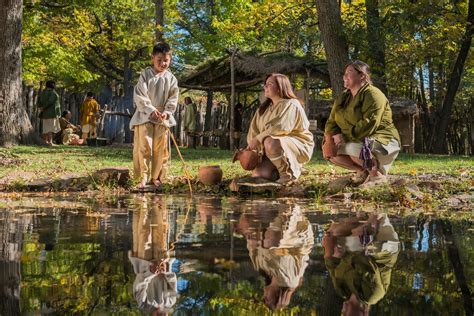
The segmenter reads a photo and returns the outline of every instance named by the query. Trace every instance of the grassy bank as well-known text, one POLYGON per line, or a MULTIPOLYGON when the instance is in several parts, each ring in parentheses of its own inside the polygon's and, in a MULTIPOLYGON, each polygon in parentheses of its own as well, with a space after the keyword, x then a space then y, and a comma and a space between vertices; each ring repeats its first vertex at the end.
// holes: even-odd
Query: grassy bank
MULTIPOLYGON (((461 156, 417 155, 400 154, 390 173, 402 179, 403 185, 385 185, 370 189, 361 189, 357 187, 346 187, 342 190, 352 199, 379 202, 393 202, 412 208, 428 205, 432 208, 442 205, 454 204, 465 209, 473 205, 474 167, 474 158, 461 156), (464 194, 462 201, 455 197, 464 194)), ((52 148, 33 146, 19 146, 8 149, 0 149, 0 186, 9 191, 28 191, 27 185, 38 179, 48 178, 56 183, 64 175, 85 176, 86 184, 79 190, 90 189, 109 191, 116 188, 115 184, 106 183, 99 184, 92 179, 92 175, 96 170, 109 167, 124 167, 132 169, 132 147, 75 147, 61 146, 52 148)), ((229 183, 233 178, 251 175, 242 169, 239 163, 231 163, 232 152, 210 148, 181 149, 194 183, 194 192, 210 194, 229 194, 229 183), (220 165, 224 174, 223 182, 219 186, 208 187, 201 184, 196 180, 199 168, 208 165, 220 165)), ((316 152, 310 162, 304 168, 308 171, 299 179, 298 184, 277 193, 283 196, 298 196, 311 197, 318 201, 322 201, 326 198, 335 196, 334 190, 328 188, 328 184, 342 175, 347 174, 346 170, 331 165, 323 159, 320 152, 316 152)), ((165 192, 184 193, 188 190, 184 180, 182 164, 175 150, 173 150, 170 174, 171 181, 163 187, 165 192)), ((77 188, 69 185, 63 186, 55 184, 45 190, 68 190, 77 188)))
MULTIPOLYGON (((118 166, 132 168, 132 149, 128 147, 81 147, 61 146, 52 148, 48 147, 28 146, 19 146, 8 149, 0 149, 0 159, 10 158, 14 163, 0 164, 0 178, 23 172, 33 172, 38 177, 53 177, 68 172, 87 174, 101 168, 118 166)), ((446 156, 417 154, 413 155, 401 154, 391 170, 391 174, 402 174, 416 177, 425 174, 431 174, 470 177, 474 176, 474 157, 462 156, 446 156)), ((200 166, 209 165, 220 165, 224 172, 224 179, 228 179, 249 174, 241 169, 239 163, 231 164, 232 152, 213 148, 187 149, 182 148, 181 151, 185 160, 189 167, 192 176, 196 176, 200 166)), ((312 160, 305 167, 309 173, 302 179, 309 179, 315 176, 330 176, 346 172, 344 170, 329 164, 323 160, 320 151, 314 153, 312 160)), ((177 153, 173 149, 170 175, 182 175, 182 166, 177 153)))

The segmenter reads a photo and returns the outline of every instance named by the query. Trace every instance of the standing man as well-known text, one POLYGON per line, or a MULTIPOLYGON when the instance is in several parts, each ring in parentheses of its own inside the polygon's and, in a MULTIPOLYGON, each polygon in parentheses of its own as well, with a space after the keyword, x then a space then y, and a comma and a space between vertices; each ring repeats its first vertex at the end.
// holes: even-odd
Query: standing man
POLYGON ((85 101, 82 103, 80 113, 80 121, 82 132, 82 138, 85 142, 88 137, 95 138, 97 137, 96 130, 96 121, 99 115, 100 106, 94 97, 94 92, 88 92, 85 101))
POLYGON ((196 148, 196 137, 195 133, 196 131, 196 121, 197 109, 195 104, 190 97, 185 97, 185 113, 184 126, 184 130, 186 134, 186 144, 188 148, 190 147, 194 149, 196 148))
POLYGON ((42 135, 43 139, 48 146, 53 146, 53 134, 60 130, 59 122, 58 118, 60 117, 61 113, 60 105, 59 96, 55 90, 55 81, 46 81, 46 89, 39 95, 37 106, 39 110, 39 116, 42 121, 42 135))

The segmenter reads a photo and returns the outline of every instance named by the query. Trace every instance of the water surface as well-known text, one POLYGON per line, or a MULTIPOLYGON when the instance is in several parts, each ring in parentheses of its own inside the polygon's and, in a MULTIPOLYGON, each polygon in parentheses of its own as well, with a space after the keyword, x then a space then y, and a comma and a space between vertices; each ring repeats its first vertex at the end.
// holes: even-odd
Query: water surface
MULTIPOLYGON (((0 209, 0 234, 2 241, 0 257, 1 315, 75 314, 148 314, 158 307, 161 312, 179 315, 244 315, 269 314, 271 309, 283 307, 281 314, 320 315, 340 315, 346 298, 343 294, 351 294, 350 284, 355 284, 355 295, 362 300, 369 300, 370 315, 463 315, 472 313, 473 267, 472 221, 466 220, 443 220, 427 216, 396 216, 393 209, 380 209, 379 214, 388 213, 387 218, 395 233, 390 235, 396 248, 390 256, 393 265, 374 260, 385 246, 375 247, 376 235, 354 233, 352 237, 339 236, 334 249, 343 249, 342 256, 331 261, 324 258, 323 239, 331 223, 352 223, 350 228, 367 226, 367 214, 341 209, 330 213, 320 211, 318 206, 304 200, 250 199, 147 195, 131 195, 102 200, 97 197, 58 196, 51 199, 31 196, 12 206, 5 204, 0 209), (344 261, 352 262, 352 266, 371 265, 370 270, 350 269, 338 265, 344 261), (332 263, 347 270, 340 279, 335 278, 332 263), (380 275, 385 278, 389 273, 388 283, 373 281, 380 275), (383 290, 375 296, 372 290, 379 284, 383 290), (356 250, 349 243, 354 242, 363 248, 356 250), (348 275, 353 276, 350 281, 345 280, 348 275)), ((379 219, 374 228, 377 232, 386 226, 379 219)))

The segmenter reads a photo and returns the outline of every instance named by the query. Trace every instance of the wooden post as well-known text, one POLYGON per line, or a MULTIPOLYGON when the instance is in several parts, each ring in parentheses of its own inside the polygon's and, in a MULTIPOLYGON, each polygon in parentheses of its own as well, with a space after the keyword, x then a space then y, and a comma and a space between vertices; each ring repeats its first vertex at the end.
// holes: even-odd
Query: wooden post
POLYGON ((230 123, 229 136, 229 140, 230 148, 233 149, 234 147, 234 121, 235 99, 235 68, 234 61, 235 55, 238 50, 239 49, 233 48, 230 62, 231 72, 231 88, 230 109, 230 123))
MULTIPOLYGON (((212 124, 212 114, 213 96, 213 92, 212 90, 208 90, 207 95, 207 101, 205 117, 204 128, 204 134, 206 134, 206 132, 210 132, 212 129, 211 122, 212 124)), ((209 138, 211 138, 207 135, 203 137, 203 146, 208 148, 209 144, 209 138)))

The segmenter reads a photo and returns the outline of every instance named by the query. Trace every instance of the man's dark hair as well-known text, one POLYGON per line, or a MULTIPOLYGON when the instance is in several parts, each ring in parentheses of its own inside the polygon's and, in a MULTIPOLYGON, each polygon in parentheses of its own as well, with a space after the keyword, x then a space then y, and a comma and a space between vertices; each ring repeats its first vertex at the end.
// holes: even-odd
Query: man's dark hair
POLYGON ((72 113, 68 110, 64 110, 62 113, 61 117, 63 117, 64 118, 67 114, 72 113))
POLYGON ((87 97, 94 97, 94 93, 90 91, 88 92, 87 93, 87 97))
POLYGON ((168 44, 164 42, 158 42, 158 43, 154 45, 152 53, 152 55, 155 55, 161 53, 165 54, 169 54, 171 53, 171 49, 169 45, 170 44, 168 44))
POLYGON ((55 81, 50 80, 46 82, 46 88, 55 89, 55 81))

